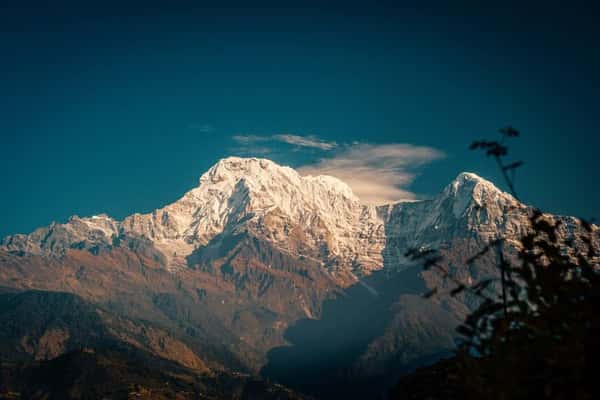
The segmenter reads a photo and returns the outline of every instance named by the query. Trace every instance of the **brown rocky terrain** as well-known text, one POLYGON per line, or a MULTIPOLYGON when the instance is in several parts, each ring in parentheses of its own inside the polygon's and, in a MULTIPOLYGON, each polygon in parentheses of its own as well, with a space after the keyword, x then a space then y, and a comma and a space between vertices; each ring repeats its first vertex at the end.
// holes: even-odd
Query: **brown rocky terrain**
POLYGON ((115 400, 138 399, 158 400, 169 399, 184 400, 201 399, 214 400, 221 399, 244 400, 296 400, 307 399, 279 385, 275 385, 246 375, 228 374, 199 375, 193 370, 189 370, 176 363, 166 362, 146 354, 104 349, 91 350, 86 348, 65 353, 50 360, 31 362, 0 362, 0 399, 54 400, 77 399, 111 399, 115 400))

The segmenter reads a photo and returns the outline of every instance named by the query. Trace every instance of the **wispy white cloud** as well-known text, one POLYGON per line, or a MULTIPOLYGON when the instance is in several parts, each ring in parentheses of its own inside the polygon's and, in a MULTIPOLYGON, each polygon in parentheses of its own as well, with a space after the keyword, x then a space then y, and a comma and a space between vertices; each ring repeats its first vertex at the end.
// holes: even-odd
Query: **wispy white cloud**
POLYGON ((313 135, 305 136, 290 134, 278 134, 276 135, 269 135, 265 136, 257 135, 239 135, 233 136, 233 140, 242 145, 249 145, 263 142, 274 141, 285 143, 295 146, 320 149, 321 150, 332 150, 337 146, 337 142, 327 141, 323 140, 313 135))
POLYGON ((273 135, 273 139, 293 145, 304 147, 316 148, 322 150, 331 150, 337 146, 336 142, 322 140, 317 137, 313 135, 307 136, 303 136, 288 134, 281 134, 277 135, 273 135))
POLYGON ((344 147, 344 149, 329 158, 324 158, 314 164, 302 166, 297 170, 304 175, 330 175, 338 178, 347 183, 361 200, 366 203, 379 205, 402 201, 408 201, 416 199, 416 195, 406 188, 414 181, 417 168, 437 159, 444 157, 443 153, 435 148, 405 144, 384 144, 380 145, 355 143, 344 147))

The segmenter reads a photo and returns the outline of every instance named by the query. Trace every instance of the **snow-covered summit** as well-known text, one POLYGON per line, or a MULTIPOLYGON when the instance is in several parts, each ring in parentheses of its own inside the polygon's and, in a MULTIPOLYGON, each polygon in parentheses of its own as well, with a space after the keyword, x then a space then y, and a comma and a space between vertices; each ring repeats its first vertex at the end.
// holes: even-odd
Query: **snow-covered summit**
POLYGON ((469 193, 473 194, 477 188, 480 191, 484 190, 490 193, 504 193, 499 189, 493 183, 474 173, 470 172, 461 172, 456 177, 444 190, 443 193, 454 195, 462 193, 469 193))
POLYGON ((447 186, 438 197, 439 201, 444 201, 449 198, 452 202, 452 209, 455 217, 459 217, 469 210, 469 207, 491 207, 496 209, 500 212, 506 205, 515 206, 519 203, 514 197, 507 193, 502 191, 491 182, 471 172, 462 172, 447 186))
POLYGON ((166 252, 176 248, 179 255, 189 254, 194 247, 203 246, 218 234, 235 229, 242 222, 260 232, 268 239, 283 247, 287 246, 291 235, 302 233, 308 243, 317 247, 325 245, 330 253, 338 255, 348 251, 349 241, 340 239, 354 231, 361 218, 364 207, 346 184, 336 178, 325 176, 301 176, 294 170, 265 159, 230 157, 218 162, 200 177, 199 186, 186 193, 180 200, 146 215, 135 214, 125 219, 122 226, 126 232, 148 237, 166 252), (291 227, 300 227, 300 232, 296 229, 293 234, 291 227))
POLYGON ((297 186, 312 186, 317 185, 326 188, 332 192, 337 192, 354 201, 359 201, 347 184, 334 177, 325 175, 303 177, 295 170, 287 166, 281 166, 270 160, 262 158, 251 158, 229 157, 223 159, 218 162, 205 173, 201 177, 199 181, 200 186, 204 185, 217 184, 222 182, 235 183, 242 179, 251 186, 262 185, 268 185, 278 181, 282 183, 297 186))

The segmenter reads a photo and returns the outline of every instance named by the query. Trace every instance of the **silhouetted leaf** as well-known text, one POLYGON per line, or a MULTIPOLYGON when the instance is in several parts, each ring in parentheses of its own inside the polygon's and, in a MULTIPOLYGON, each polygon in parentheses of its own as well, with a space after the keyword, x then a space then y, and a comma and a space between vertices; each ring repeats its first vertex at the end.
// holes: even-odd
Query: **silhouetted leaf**
POLYGON ((509 126, 499 129, 499 132, 503 135, 507 137, 516 137, 520 136, 520 134, 516 129, 511 126, 509 126))

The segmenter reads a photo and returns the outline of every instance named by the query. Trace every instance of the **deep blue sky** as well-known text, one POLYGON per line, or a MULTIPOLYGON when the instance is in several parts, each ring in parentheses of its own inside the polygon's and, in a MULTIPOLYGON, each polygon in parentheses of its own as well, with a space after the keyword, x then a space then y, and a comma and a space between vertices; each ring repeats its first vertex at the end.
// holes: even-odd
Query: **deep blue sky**
MULTIPOLYGON (((503 6, 478 6, 479 1, 460 6, 394 7, 385 2, 319 6, 239 8, 204 8, 199 1, 159 7, 147 0, 142 7, 127 1, 93 7, 56 1, 51 6, 28 5, 0 6, 1 141, 0 150, 0 235, 32 230, 53 220, 64 221, 70 214, 89 215, 104 212, 119 219, 135 211, 146 212, 174 200, 197 183, 198 176, 219 159, 236 151, 233 135, 307 134, 338 143, 405 143, 439 149, 447 156, 424 167, 410 189, 424 196, 437 192, 459 172, 468 169, 500 183, 493 161, 467 150, 471 140, 494 136, 497 128, 511 123, 524 134, 514 145, 515 157, 527 160, 516 182, 523 200, 553 212, 589 217, 600 216, 599 168, 597 163, 600 125, 600 62, 598 10, 570 1, 567 9, 546 1, 543 8, 502 2, 503 6)), ((298 167, 316 154, 282 149, 271 155, 274 160, 298 167)))

